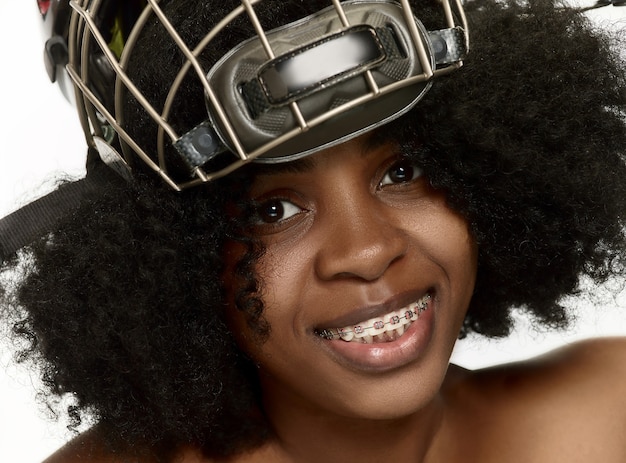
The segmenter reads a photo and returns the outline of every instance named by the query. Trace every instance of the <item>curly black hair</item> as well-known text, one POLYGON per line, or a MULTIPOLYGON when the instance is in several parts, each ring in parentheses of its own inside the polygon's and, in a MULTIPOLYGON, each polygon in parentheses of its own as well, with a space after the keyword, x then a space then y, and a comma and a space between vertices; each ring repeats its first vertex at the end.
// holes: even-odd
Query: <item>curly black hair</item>
MULTIPOLYGON (((22 355, 38 363, 52 394, 72 393, 76 402, 71 411, 77 423, 84 414, 93 415, 114 446, 164 450, 192 442, 212 456, 230 455, 266 441, 272 434, 259 403, 259 388, 254 367, 236 345, 224 319, 225 296, 222 283, 224 245, 230 240, 240 240, 249 250, 236 268, 242 284, 236 304, 263 333, 272 329, 263 324, 258 278, 251 269, 263 248, 245 233, 247 212, 233 217, 233 210, 246 211, 245 177, 254 174, 251 168, 235 175, 178 194, 139 173, 135 182, 118 182, 85 203, 53 231, 4 264, 4 270, 24 269, 15 285, 4 285, 3 305, 15 322, 14 331, 30 343, 22 355)), ((438 80, 417 107, 376 135, 394 139, 422 165, 433 186, 446 192, 449 204, 467 218, 479 247, 478 275, 474 294, 461 335, 474 331, 489 336, 504 336, 511 328, 511 309, 524 308, 542 323, 562 327, 568 318, 559 300, 578 291, 581 275, 600 283, 612 275, 624 275, 626 203, 626 67, 608 35, 597 30, 577 11, 554 5, 550 0, 514 1, 475 0, 467 4, 472 49, 462 70, 438 80)), ((159 25, 146 26, 146 40, 137 46, 138 59, 130 70, 155 104, 164 100, 164 77, 176 73, 181 59, 171 42, 157 40, 159 25)), ((184 38, 194 44, 203 28, 232 7, 233 2, 170 1, 161 3, 178 11, 172 20, 184 38)), ((203 102, 190 81, 172 123, 188 125, 203 119, 203 102)), ((315 10, 315 2, 281 1, 261 10, 261 15, 280 18, 315 10)), ((149 143, 154 128, 131 100, 127 120, 135 135, 149 143)), ((228 39, 235 43, 250 34, 237 24, 228 39)), ((225 42, 211 52, 218 55, 230 46, 225 42)), ((427 28, 433 28, 429 12, 422 17, 427 28)), ((415 11, 433 9, 426 0, 415 11)))

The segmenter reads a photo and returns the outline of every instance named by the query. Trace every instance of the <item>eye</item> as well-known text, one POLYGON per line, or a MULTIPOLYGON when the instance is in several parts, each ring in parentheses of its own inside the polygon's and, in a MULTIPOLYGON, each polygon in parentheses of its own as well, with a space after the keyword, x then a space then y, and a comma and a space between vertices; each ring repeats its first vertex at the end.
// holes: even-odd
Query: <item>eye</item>
POLYGON ((276 223, 289 218, 303 211, 302 209, 290 201, 282 199, 272 199, 261 203, 257 206, 257 219, 260 224, 269 224, 276 223))
POLYGON ((408 183, 422 176, 423 172, 415 163, 407 159, 403 159, 393 164, 386 172, 379 184, 379 187, 396 184, 408 183))

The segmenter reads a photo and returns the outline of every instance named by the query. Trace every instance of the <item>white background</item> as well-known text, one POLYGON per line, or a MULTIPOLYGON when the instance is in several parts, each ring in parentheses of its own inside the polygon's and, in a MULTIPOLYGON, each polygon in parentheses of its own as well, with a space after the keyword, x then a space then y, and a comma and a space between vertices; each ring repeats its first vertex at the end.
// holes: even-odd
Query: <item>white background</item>
MULTIPOLYGON (((83 172, 85 152, 83 137, 73 107, 64 100, 59 90, 49 83, 42 61, 43 45, 41 22, 34 0, 0 0, 0 55, 2 62, 0 77, 0 217, 51 189, 51 180, 62 173, 80 176, 83 172)), ((626 335, 626 305, 626 291, 618 292, 616 299, 608 292, 596 291, 600 299, 572 301, 579 321, 566 333, 546 333, 529 326, 528 321, 521 319, 517 330, 510 338, 498 342, 472 338, 461 342, 454 357, 456 362, 472 368, 529 357, 580 338, 608 335, 626 335)), ((44 406, 36 401, 37 379, 22 366, 17 366, 11 361, 10 348, 0 341, 0 463, 37 463, 61 445, 69 436, 63 424, 47 420, 44 406)), ((626 27, 626 7, 607 7, 592 13, 600 21, 621 19, 621 28, 626 27)))

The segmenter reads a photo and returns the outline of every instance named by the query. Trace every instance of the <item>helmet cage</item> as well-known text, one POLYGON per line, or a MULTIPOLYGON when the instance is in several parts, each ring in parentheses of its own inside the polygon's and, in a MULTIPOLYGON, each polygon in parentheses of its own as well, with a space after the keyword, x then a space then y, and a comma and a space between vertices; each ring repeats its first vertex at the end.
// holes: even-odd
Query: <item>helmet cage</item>
POLYGON ((159 5, 159 0, 148 0, 129 33, 119 58, 109 46, 99 23, 107 0, 71 0, 72 14, 69 31, 69 62, 66 69, 76 88, 76 101, 82 126, 89 145, 96 148, 104 161, 124 175, 129 175, 128 161, 135 155, 177 191, 219 178, 250 162, 286 162, 341 142, 392 120, 411 109, 428 89, 434 78, 459 68, 469 48, 466 20, 460 0, 437 0, 442 6, 445 28, 428 32, 415 15, 408 1, 371 0, 329 1, 330 6, 300 20, 265 31, 256 14, 255 5, 264 0, 244 0, 212 28, 193 48, 184 42, 159 5), (161 108, 153 107, 125 71, 140 32, 153 15, 161 23, 186 58, 171 86, 164 104, 161 108), (194 73, 204 89, 208 118, 180 134, 167 122, 184 78, 190 71, 194 73), (207 70, 198 58, 201 53, 228 24, 240 16, 248 18, 257 35, 238 45, 207 70), (121 111, 128 93, 135 98, 158 127, 155 156, 137 143, 124 127, 121 111), (183 175, 168 167, 167 157, 172 155, 166 144, 173 144, 189 170, 183 175), (93 47, 102 52, 101 72, 110 75, 111 86, 103 88, 93 65, 93 47), (214 169, 207 167, 217 157, 227 159, 214 169))

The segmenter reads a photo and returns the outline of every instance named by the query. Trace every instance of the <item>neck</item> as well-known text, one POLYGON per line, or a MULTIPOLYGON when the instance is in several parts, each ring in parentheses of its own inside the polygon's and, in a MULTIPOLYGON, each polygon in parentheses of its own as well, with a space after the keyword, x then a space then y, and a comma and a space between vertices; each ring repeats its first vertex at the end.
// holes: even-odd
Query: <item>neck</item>
POLYGON ((424 462, 434 446, 438 434, 444 423, 445 403, 441 395, 437 395, 431 402, 421 409, 409 415, 391 419, 379 420, 340 416, 306 403, 299 398, 286 397, 284 393, 279 398, 267 394, 264 399, 267 415, 274 427, 276 442, 285 456, 285 461, 304 463, 324 461, 328 463, 350 461, 358 461, 362 463, 386 461, 398 461, 414 463, 424 462))

